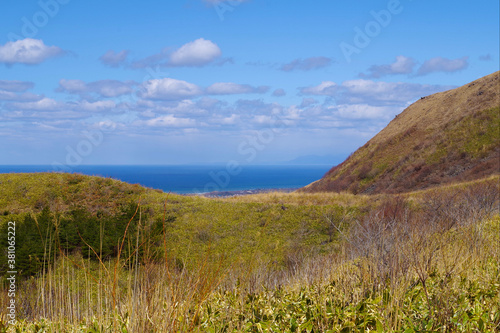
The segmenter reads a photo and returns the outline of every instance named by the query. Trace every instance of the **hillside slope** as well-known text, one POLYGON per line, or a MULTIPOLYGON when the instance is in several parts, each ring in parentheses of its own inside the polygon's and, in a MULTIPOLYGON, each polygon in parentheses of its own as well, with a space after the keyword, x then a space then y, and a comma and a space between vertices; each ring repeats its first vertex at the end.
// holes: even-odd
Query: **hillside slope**
MULTIPOLYGON (((17 255, 19 274, 28 276, 40 271, 48 243, 55 257, 61 252, 97 259, 89 253, 89 248, 98 249, 104 258, 109 259, 115 257, 119 251, 118 245, 126 237, 127 245, 135 244, 139 236, 142 246, 149 249, 139 254, 150 253, 153 257, 168 251, 169 263, 175 266, 184 265, 193 267, 209 253, 212 258, 224 257, 230 264, 269 262, 280 267, 285 267, 296 258, 315 253, 329 253, 336 246, 334 230, 326 219, 344 215, 354 218, 380 204, 381 199, 374 196, 326 195, 303 194, 283 197, 268 192, 265 202, 250 202, 214 199, 194 196, 183 196, 146 188, 112 179, 75 174, 47 173, 15 174, 0 174, 0 248, 6 248, 8 222, 16 222, 17 255)), ((6 271, 7 256, 0 256, 0 271, 6 271)))
POLYGON ((337 191, 349 191, 355 193, 398 193, 422 189, 441 184, 478 179, 490 175, 499 173, 500 167, 499 125, 500 121, 500 71, 455 89, 431 95, 421 99, 410 106, 389 123, 390 124, 341 164, 331 169, 322 179, 311 184, 300 190, 307 192, 337 191))

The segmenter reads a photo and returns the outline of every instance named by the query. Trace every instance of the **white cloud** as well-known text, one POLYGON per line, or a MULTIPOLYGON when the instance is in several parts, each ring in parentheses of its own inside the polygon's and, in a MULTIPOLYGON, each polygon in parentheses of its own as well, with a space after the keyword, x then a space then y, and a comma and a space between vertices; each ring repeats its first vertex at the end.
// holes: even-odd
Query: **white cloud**
POLYGON ((42 96, 27 92, 26 91, 34 87, 34 82, 29 82, 12 80, 0 80, 0 101, 35 101, 39 100, 44 97, 42 96))
POLYGON ((235 114, 230 115, 232 116, 226 117, 221 119, 220 123, 226 125, 232 125, 236 123, 240 118, 241 117, 235 114))
POLYGON ((226 126, 230 126, 238 124, 241 118, 241 115, 233 114, 231 114, 227 116, 213 115, 208 119, 206 119, 207 121, 210 125, 214 125, 216 129, 217 128, 221 126, 219 125, 226 126))
POLYGON ((167 113, 175 115, 181 114, 186 115, 188 114, 193 115, 207 114, 207 110, 200 106, 198 102, 194 102, 191 100, 183 100, 179 101, 175 101, 161 102, 156 101, 150 106, 149 111, 153 111, 157 113, 167 113))
POLYGON ((279 88, 275 90, 273 90, 275 91, 271 94, 276 97, 281 97, 286 95, 286 93, 284 89, 279 88))
POLYGON ((444 90, 450 89, 451 87, 431 85, 427 85, 399 82, 377 82, 369 80, 358 79, 342 82, 343 93, 339 99, 342 102, 361 104, 365 103, 373 105, 374 104, 382 104, 386 105, 393 104, 403 104, 420 97, 444 90))
POLYGON ((228 82, 223 82, 219 83, 215 83, 210 86, 206 89, 206 94, 217 95, 243 94, 252 93, 263 93, 267 92, 269 88, 265 86, 257 87, 253 87, 249 85, 245 84, 240 84, 228 82))
POLYGON ((274 114, 277 109, 281 110, 283 108, 279 104, 275 103, 267 103, 260 99, 249 100, 245 99, 238 99, 234 105, 235 109, 242 114, 253 114, 257 113, 266 114, 274 114))
POLYGON ((8 105, 9 109, 29 110, 44 111, 60 110, 65 107, 65 103, 64 103, 45 97, 40 100, 35 102, 17 103, 13 103, 8 105))
POLYGON ((76 108, 83 111, 98 112, 110 110, 115 108, 117 104, 113 101, 108 100, 104 101, 89 102, 84 100, 79 103, 78 104, 76 108))
POLYGON ((203 97, 199 99, 196 104, 201 108, 206 109, 215 108, 213 107, 219 106, 224 104, 226 103, 222 101, 214 98, 208 97, 203 97))
POLYGON ((87 92, 87 86, 85 82, 81 80, 71 80, 61 79, 59 82, 59 86, 57 90, 62 92, 63 91, 71 93, 80 93, 87 92))
POLYGON ((366 105, 368 104, 358 104, 348 105, 344 104, 331 108, 337 111, 339 116, 343 118, 350 119, 386 119, 393 116, 402 110, 399 108, 392 108, 376 106, 366 105))
POLYGON ((122 125, 118 123, 109 119, 105 119, 95 123, 92 127, 101 130, 113 130, 122 125))
POLYGON ((429 74, 435 72, 449 72, 447 73, 456 72, 462 70, 468 67, 468 57, 464 57, 457 59, 449 59, 441 57, 435 57, 424 62, 424 63, 419 69, 417 73, 418 76, 429 74))
POLYGON ((369 68, 369 73, 365 74, 361 73, 359 77, 374 78, 379 78, 383 76, 391 75, 404 74, 411 74, 416 64, 415 60, 413 58, 407 57, 401 55, 396 57, 396 59, 393 63, 386 65, 374 65, 369 68))
POLYGON ((301 115, 303 111, 302 109, 294 105, 292 105, 292 106, 286 109, 285 114, 284 116, 288 119, 295 120, 297 120, 301 119, 301 115))
POLYGON ((154 54, 145 58, 134 61, 129 66, 134 69, 152 67, 200 67, 211 64, 220 66, 234 61, 231 58, 221 59, 222 52, 219 47, 213 42, 200 37, 199 39, 193 41, 185 44, 179 48, 173 51, 171 47, 164 48, 160 53, 154 54))
POLYGON ((0 100, 7 101, 35 101, 39 100, 43 98, 43 96, 38 95, 31 93, 23 93, 21 94, 9 91, 6 91, 0 90, 0 100))
POLYGON ((47 117, 47 115, 42 115, 42 113, 46 113, 50 115, 55 119, 59 117, 63 118, 72 117, 85 117, 88 112, 100 112, 114 110, 118 107, 115 102, 110 100, 90 101, 84 100, 77 102, 62 102, 49 98, 45 97, 35 101, 25 102, 27 101, 10 103, 5 105, 5 108, 9 110, 22 111, 35 111, 36 113, 30 115, 33 116, 47 117))
POLYGON ((4 45, 0 45, 0 63, 4 63, 9 65, 17 63, 28 64, 38 64, 51 57, 55 57, 64 53, 63 50, 55 46, 46 46, 42 40, 28 38, 12 42, 8 42, 4 45))
POLYGON ((300 106, 302 108, 304 108, 312 105, 318 103, 318 101, 316 99, 312 98, 304 98, 300 106))
POLYGON ((14 81, 4 80, 0 80, 0 90, 14 92, 23 92, 34 87, 34 82, 14 81))
POLYGON ((319 95, 323 95, 332 96, 337 93, 338 89, 338 85, 334 82, 330 81, 323 81, 322 83, 316 86, 310 87, 306 87, 300 88, 301 94, 319 95))
POLYGON ((257 115, 253 117, 253 122, 257 124, 264 125, 273 125, 276 121, 276 119, 270 116, 266 115, 257 115))
MULTIPOLYGON (((361 72, 359 76, 363 78, 379 78, 385 76, 391 75, 412 74, 417 63, 413 58, 407 57, 401 55, 396 57, 396 59, 393 63, 384 65, 374 65, 369 68, 367 74, 361 72)), ((435 57, 424 62, 415 75, 420 76, 436 72, 446 72, 450 73, 462 70, 468 67, 468 56, 453 60, 441 57, 435 57)))
POLYGON ((196 40, 188 43, 184 45, 177 50, 172 53, 169 60, 168 65, 173 66, 202 66, 210 63, 220 57, 222 53, 219 47, 211 41, 200 38, 196 40))
POLYGON ((34 121, 39 120, 48 120, 54 123, 58 122, 62 123, 69 119, 84 118, 84 115, 78 112, 62 110, 58 111, 52 110, 13 110, 15 111, 10 111, 3 114, 6 119, 14 120, 19 122, 26 126, 32 125, 34 121))
POLYGON ((146 99, 169 100, 177 100, 197 96, 202 94, 202 89, 196 85, 185 81, 168 78, 158 79, 150 80, 142 84, 143 91, 140 94, 141 97, 146 99))
POLYGON ((306 71, 318 69, 323 68, 329 66, 332 62, 332 58, 322 57, 311 57, 304 59, 296 59, 289 63, 282 66, 280 69, 284 71, 290 71, 299 70, 306 71))
POLYGON ((351 94, 367 95, 369 94, 382 95, 387 96, 388 93, 392 100, 392 95, 398 87, 405 86, 407 83, 379 82, 370 80, 358 79, 356 80, 349 80, 342 83, 342 87, 347 89, 351 94))
POLYGON ((122 95, 131 94, 133 91, 132 87, 138 84, 130 80, 125 82, 114 80, 103 80, 87 83, 83 81, 79 80, 71 80, 61 79, 57 91, 63 92, 67 92, 73 94, 84 95, 90 93, 95 93, 102 97, 117 97, 122 95))
POLYGON ((317 86, 301 88, 300 93, 307 95, 324 95, 334 97, 338 104, 357 104, 380 105, 403 105, 419 97, 454 88, 453 86, 427 85, 398 82, 378 82, 370 80, 361 79, 345 81, 340 85, 330 81, 326 81, 317 86))
POLYGON ((160 53, 154 54, 143 59, 136 60, 131 63, 130 67, 134 69, 139 69, 143 68, 161 66, 163 67, 167 65, 166 61, 168 60, 169 55, 168 48, 164 48, 160 53))
POLYGON ((108 50, 105 54, 100 57, 99 59, 104 65, 112 67, 118 67, 125 62, 128 56, 129 52, 128 50, 123 50, 119 52, 115 52, 114 50, 108 50))
POLYGON ((155 127, 192 127, 196 125, 196 121, 194 119, 186 118, 177 118, 172 115, 167 115, 159 117, 149 120, 136 122, 136 124, 140 125, 144 124, 148 126, 155 127))
POLYGON ((393 63, 389 65, 390 73, 388 74, 408 74, 412 73, 414 65, 416 64, 414 59, 409 57, 406 57, 401 55, 396 57, 396 61, 393 63))

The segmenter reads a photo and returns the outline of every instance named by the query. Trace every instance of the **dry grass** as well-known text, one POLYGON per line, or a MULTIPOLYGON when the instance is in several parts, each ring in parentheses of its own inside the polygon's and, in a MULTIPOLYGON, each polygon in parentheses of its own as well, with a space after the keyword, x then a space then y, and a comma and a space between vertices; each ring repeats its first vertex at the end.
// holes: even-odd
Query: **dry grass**
POLYGON ((431 95, 419 100, 407 108, 404 112, 399 115, 382 131, 369 143, 376 144, 385 142, 390 138, 410 130, 413 125, 420 129, 434 129, 439 128, 444 124, 456 121, 464 117, 486 109, 498 107, 500 80, 500 72, 496 72, 455 89, 431 95))
POLYGON ((412 104, 392 121, 379 133, 340 165, 334 168, 321 180, 311 184, 304 189, 305 192, 346 191, 354 193, 400 193, 458 181, 465 181, 477 179, 493 174, 498 174, 500 150, 498 144, 500 140, 498 125, 500 114, 498 107, 500 98, 500 72, 496 72, 462 87, 429 96, 412 104))
MULTIPOLYGON (((486 182, 426 194, 415 200, 387 196, 365 215, 354 219, 347 215, 325 215, 325 220, 335 229, 338 246, 336 251, 320 254, 296 253, 287 267, 275 267, 272 262, 256 260, 241 265, 212 254, 209 247, 189 269, 169 264, 168 253, 164 248, 165 261, 157 262, 147 255, 139 260, 138 251, 153 254, 154 250, 145 248, 139 241, 135 244, 125 243, 120 251, 128 247, 129 257, 97 262, 77 256, 63 256, 39 277, 26 280, 19 284, 20 323, 17 328, 35 331, 137 332, 210 331, 339 331, 343 330, 360 331, 373 330, 392 332, 408 330, 457 332, 494 331, 500 329, 500 270, 500 218, 498 208, 498 187, 486 182)), ((0 294, 1 305, 5 305, 7 298, 5 288, 0 294)), ((145 231, 139 222, 138 235, 145 231)), ((299 199, 293 193, 289 202, 299 199)), ((4 313, 0 322, 6 322, 4 313)))
POLYGON ((278 204, 307 205, 338 205, 346 207, 363 206, 363 207, 377 204, 383 197, 383 195, 376 196, 360 195, 355 195, 347 192, 341 193, 324 192, 318 193, 306 193, 294 192, 290 193, 276 192, 270 192, 251 195, 238 196, 222 199, 216 199, 228 202, 253 203, 278 204))

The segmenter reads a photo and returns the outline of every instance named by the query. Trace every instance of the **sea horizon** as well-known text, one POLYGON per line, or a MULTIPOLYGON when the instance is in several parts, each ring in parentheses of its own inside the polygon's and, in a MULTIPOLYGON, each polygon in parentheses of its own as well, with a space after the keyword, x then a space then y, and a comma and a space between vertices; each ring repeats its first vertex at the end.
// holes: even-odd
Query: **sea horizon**
POLYGON ((110 178, 133 184, 138 184, 145 187, 180 194, 200 194, 214 192, 224 192, 254 190, 268 190, 273 189, 280 190, 301 188, 321 178, 332 166, 328 165, 305 165, 271 164, 236 166, 221 163, 211 164, 148 165, 144 164, 132 165, 80 165, 62 170, 51 165, 0 165, 0 173, 30 173, 59 172, 72 173, 110 178))

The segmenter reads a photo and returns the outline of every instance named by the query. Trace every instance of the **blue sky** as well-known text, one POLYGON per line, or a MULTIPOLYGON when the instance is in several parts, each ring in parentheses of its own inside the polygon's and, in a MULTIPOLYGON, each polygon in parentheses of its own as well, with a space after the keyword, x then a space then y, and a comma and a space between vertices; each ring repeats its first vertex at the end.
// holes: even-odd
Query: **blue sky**
POLYGON ((176 164, 237 162, 243 164, 277 163, 308 155, 329 156, 332 163, 338 162, 367 141, 407 106, 422 96, 456 87, 499 70, 499 2, 399 0, 373 1, 281 1, 246 0, 126 1, 63 0, 3 1, 0 17, 0 164, 50 164, 69 167, 81 164, 176 164))

